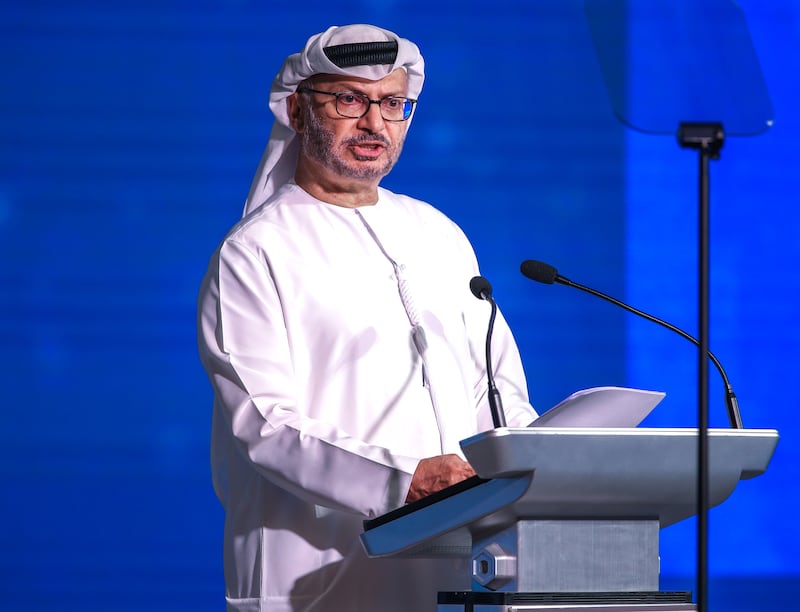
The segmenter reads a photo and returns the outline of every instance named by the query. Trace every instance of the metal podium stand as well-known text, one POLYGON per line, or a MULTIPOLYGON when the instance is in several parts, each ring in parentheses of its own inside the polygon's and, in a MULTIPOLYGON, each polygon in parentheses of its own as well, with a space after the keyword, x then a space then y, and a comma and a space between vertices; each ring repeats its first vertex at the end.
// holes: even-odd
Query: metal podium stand
MULTIPOLYGON (((479 477, 427 501, 411 505, 365 523, 362 544, 370 557, 471 557, 472 591, 439 593, 438 612, 512 612, 532 610, 603 610, 666 612, 697 609, 691 602, 691 593, 659 592, 659 529, 694 515, 697 507, 697 429, 669 429, 499 428, 468 438, 460 446, 479 477)), ((727 500, 739 481, 765 473, 779 438, 776 430, 710 429, 709 434, 709 508, 727 500)))

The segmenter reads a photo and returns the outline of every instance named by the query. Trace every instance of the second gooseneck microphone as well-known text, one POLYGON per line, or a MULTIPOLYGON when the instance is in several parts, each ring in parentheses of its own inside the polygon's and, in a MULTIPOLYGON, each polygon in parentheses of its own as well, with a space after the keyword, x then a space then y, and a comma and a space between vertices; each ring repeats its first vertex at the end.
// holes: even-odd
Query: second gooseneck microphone
POLYGON ((492 289, 491 285, 487 279, 481 276, 475 276, 470 281, 470 289, 475 297, 479 299, 488 301, 491 306, 491 311, 486 339, 485 354, 486 352, 486 366, 488 386, 488 399, 493 422, 495 428, 506 427, 506 422, 501 399, 500 394, 495 384, 493 373, 491 354, 491 342, 494 324, 497 312, 497 306, 492 296, 492 289))
MULTIPOLYGON (((534 260, 525 260, 520 266, 520 270, 524 276, 532 280, 547 284, 559 283, 578 289, 610 302, 630 312, 667 328, 698 346, 699 341, 681 329, 652 315, 648 314, 603 293, 572 281, 558 274, 556 268, 543 262, 534 260)), ((712 352, 708 350, 708 356, 714 364, 721 375, 726 391, 726 404, 728 411, 728 417, 732 428, 742 429, 743 425, 736 396, 726 374, 720 362, 712 352)))

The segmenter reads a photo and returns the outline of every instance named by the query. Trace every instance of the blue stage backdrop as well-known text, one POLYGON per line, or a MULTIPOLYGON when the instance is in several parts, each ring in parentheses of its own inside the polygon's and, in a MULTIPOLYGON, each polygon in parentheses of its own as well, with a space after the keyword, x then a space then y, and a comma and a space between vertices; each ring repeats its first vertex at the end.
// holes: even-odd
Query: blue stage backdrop
MULTIPOLYGON (((270 83, 286 54, 299 50, 308 36, 334 24, 371 21, 418 41, 427 59, 427 80, 402 160, 385 186, 428 200, 454 218, 468 233, 521 346, 533 404, 543 411, 574 390, 595 385, 628 385, 663 390, 669 394, 647 423, 656 426, 696 425, 696 352, 688 342, 567 287, 535 285, 518 274, 519 262, 531 258, 549 261, 563 273, 696 332, 696 156, 670 137, 638 134, 615 119, 581 0, 344 1, 315 6, 267 0, 51 1, 5 1, 0 8, 0 374, 3 424, 0 428, 0 607, 9 610, 113 611, 220 610, 223 606, 221 559, 222 512, 210 485, 208 459, 211 391, 196 355, 195 299, 209 256, 229 226, 237 220, 272 121, 266 103, 270 83)), ((800 333, 796 320, 800 295, 797 143, 800 138, 800 1, 741 1, 774 108, 775 125, 761 137, 727 139, 719 161, 712 162, 711 347, 724 363, 740 399, 746 426, 781 430, 782 439, 768 474, 740 485, 729 501, 710 513, 711 610, 788 610, 798 594, 797 468, 800 464, 794 391, 800 333)), ((663 587, 694 589, 694 520, 664 530, 662 538, 663 587)), ((712 370, 711 425, 726 426, 722 392, 712 370)), ((631 44, 620 60, 646 66, 653 44, 631 44)))

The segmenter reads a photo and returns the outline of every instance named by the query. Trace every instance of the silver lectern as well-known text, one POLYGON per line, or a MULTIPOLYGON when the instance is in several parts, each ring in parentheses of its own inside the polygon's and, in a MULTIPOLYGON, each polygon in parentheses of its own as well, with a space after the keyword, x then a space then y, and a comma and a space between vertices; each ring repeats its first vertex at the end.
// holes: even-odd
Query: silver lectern
MULTIPOLYGON (((497 428, 464 440, 461 448, 479 476, 429 498, 366 522, 361 541, 369 557, 471 557, 472 591, 439 593, 438 612, 510 612, 539 610, 580 611, 593 609, 660 612, 695 610, 689 592, 659 592, 659 529, 694 515, 697 507, 697 429, 600 428, 497 428)), ((739 481, 765 473, 779 438, 775 430, 712 429, 708 431, 709 451, 709 508, 718 505, 730 496, 739 481)))

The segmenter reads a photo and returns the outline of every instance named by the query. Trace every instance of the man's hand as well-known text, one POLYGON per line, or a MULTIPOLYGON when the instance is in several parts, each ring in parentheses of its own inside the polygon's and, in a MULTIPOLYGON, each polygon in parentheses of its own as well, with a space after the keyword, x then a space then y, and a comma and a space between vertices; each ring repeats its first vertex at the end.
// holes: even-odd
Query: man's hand
POLYGON ((414 502, 435 492, 457 483, 477 474, 470 465, 455 454, 448 454, 424 459, 420 461, 413 475, 411 484, 406 499, 406 503, 414 502))

